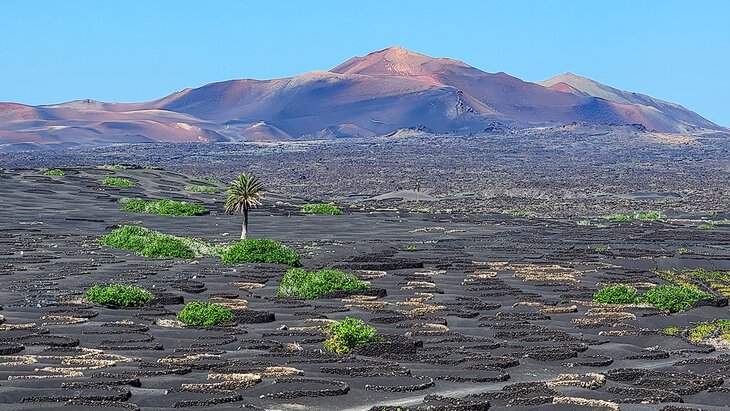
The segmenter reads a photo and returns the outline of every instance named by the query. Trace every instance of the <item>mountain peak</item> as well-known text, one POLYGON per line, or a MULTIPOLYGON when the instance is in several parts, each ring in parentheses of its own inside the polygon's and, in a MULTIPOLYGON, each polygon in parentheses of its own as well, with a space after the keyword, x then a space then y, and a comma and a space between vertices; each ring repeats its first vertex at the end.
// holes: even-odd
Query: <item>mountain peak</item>
POLYGON ((420 53, 414 52, 398 46, 392 46, 381 50, 370 53, 363 57, 357 56, 350 59, 329 71, 341 74, 385 75, 402 76, 427 76, 442 70, 446 66, 453 65, 469 67, 462 62, 456 60, 441 58, 434 58, 420 53))

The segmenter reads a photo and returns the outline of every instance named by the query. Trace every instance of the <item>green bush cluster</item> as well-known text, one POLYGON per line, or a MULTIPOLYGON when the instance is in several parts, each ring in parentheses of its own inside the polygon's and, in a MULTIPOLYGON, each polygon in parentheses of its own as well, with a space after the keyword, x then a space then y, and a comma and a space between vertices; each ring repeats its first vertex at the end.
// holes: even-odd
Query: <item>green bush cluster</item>
POLYGON ((224 324, 231 322, 234 318, 232 311, 219 305, 211 303, 199 301, 193 301, 186 304, 182 310, 177 315, 177 319, 184 324, 196 326, 203 326, 207 327, 224 324))
POLYGON ((404 248, 405 251, 417 251, 417 246, 415 245, 406 245, 404 248))
POLYGON ((173 236, 157 232, 143 227, 126 225, 113 230, 110 234, 103 236, 100 240, 101 244, 116 248, 134 251, 146 257, 155 258, 173 257, 182 258, 191 258, 195 257, 194 251, 183 239, 173 236))
POLYGON ((673 336, 685 335, 690 341, 697 342, 701 342, 711 338, 719 338, 730 343, 730 320, 726 319, 717 319, 710 321, 704 321, 696 324, 688 329, 684 329, 676 326, 669 326, 662 330, 662 334, 673 336))
POLYGON ((663 329, 662 332, 664 335, 675 336, 681 334, 682 330, 682 329, 676 326, 670 326, 663 329))
POLYGON ((323 349, 340 354, 346 353, 359 346, 380 340, 376 328, 365 324, 363 320, 353 317, 346 317, 345 319, 332 323, 328 326, 326 331, 330 334, 330 338, 325 341, 323 345, 323 349))
POLYGON ((133 199, 125 201, 123 211, 170 216, 195 216, 207 213, 209 211, 203 206, 183 201, 178 201, 166 199, 161 200, 147 201, 139 199, 133 199))
POLYGON ((46 176, 63 176, 66 174, 65 171, 64 171, 60 169, 51 169, 44 172, 45 177, 46 176))
POLYGON ((626 214, 619 214, 621 213, 607 215, 605 218, 613 221, 620 222, 629 222, 633 220, 648 221, 659 221, 666 220, 667 216, 663 213, 659 211, 649 211, 645 212, 637 212, 632 215, 626 214))
POLYGON ((116 177, 107 176, 101 181, 105 185, 125 188, 134 187, 135 183, 129 179, 116 177))
POLYGON ((674 313, 688 309, 699 300, 712 297, 711 294, 689 287, 678 285, 661 285, 647 290, 643 295, 639 295, 635 288, 622 284, 618 284, 603 288, 594 294, 593 301, 602 303, 617 304, 635 304, 645 302, 650 304, 657 308, 674 313))
POLYGON ((220 254, 222 262, 227 264, 246 263, 270 263, 285 264, 296 267, 300 265, 300 255, 290 248, 276 241, 264 238, 249 238, 238 242, 234 244, 220 254))
POLYGON ((602 303, 617 304, 635 304, 640 302, 640 299, 636 289, 627 285, 621 284, 616 284, 603 288, 594 294, 593 301, 602 303))
POLYGON ((639 212, 634 214, 634 219, 645 221, 657 221, 666 220, 667 216, 663 213, 659 211, 650 211, 646 212, 639 212))
POLYGON ((249 262, 254 263, 275 263, 300 266, 300 256, 294 251, 278 242, 268 239, 246 239, 229 246, 222 244, 212 244, 200 239, 185 237, 181 237, 165 234, 139 226, 126 225, 115 229, 99 239, 100 244, 120 249, 135 251, 143 256, 153 258, 191 258, 209 256, 215 256, 220 257, 222 262, 229 264, 249 262))
POLYGON ((199 193, 210 194, 214 194, 218 192, 218 189, 214 187, 198 185, 187 185, 185 188, 187 191, 199 193))
POLYGON ((515 210, 517 211, 513 211, 509 214, 512 215, 513 217, 522 218, 528 218, 532 216, 534 214, 530 212, 523 210, 515 210))
POLYGON ((314 214, 321 214, 338 215, 342 214, 342 210, 334 204, 328 203, 315 203, 311 204, 306 204, 302 206, 301 210, 303 213, 314 214))
POLYGON ((714 230, 717 228, 715 224, 711 222, 702 222, 704 223, 700 223, 697 227, 702 230, 714 230))
POLYGON ((285 275, 277 291, 277 296, 284 297, 297 297, 307 299, 314 299, 321 295, 336 291, 345 291, 364 290, 370 288, 368 284, 358 279, 354 275, 342 271, 334 270, 307 271, 300 269, 289 269, 285 275))
POLYGON ((672 285, 662 285, 649 289, 642 297, 642 299, 656 307, 673 313, 685 310, 701 299, 713 297, 712 295, 699 290, 682 286, 672 285))
POLYGON ((88 289, 85 294, 85 298, 92 302, 103 305, 111 305, 123 307, 137 307, 142 306, 153 299, 153 294, 148 291, 141 288, 129 285, 119 284, 111 284, 104 287, 99 285, 95 285, 88 289))

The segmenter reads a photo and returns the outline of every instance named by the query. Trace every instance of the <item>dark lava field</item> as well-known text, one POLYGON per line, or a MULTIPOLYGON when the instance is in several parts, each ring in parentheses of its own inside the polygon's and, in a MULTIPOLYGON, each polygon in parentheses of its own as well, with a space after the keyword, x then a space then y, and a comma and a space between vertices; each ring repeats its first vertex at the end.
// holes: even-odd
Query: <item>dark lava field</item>
POLYGON ((417 209, 421 211, 503 212, 524 210, 551 217, 578 217, 631 212, 651 209, 727 213, 730 208, 730 136, 724 134, 696 136, 643 132, 628 126, 601 127, 573 124, 548 129, 502 130, 471 135, 435 135, 421 130, 404 130, 389 136, 363 139, 345 138, 338 140, 215 144, 190 143, 118 145, 109 147, 0 154, 0 167, 9 169, 114 164, 135 164, 145 166, 161 166, 170 171, 228 181, 240 172, 253 173, 265 179, 268 189, 289 197, 353 203, 372 208, 417 209), (420 187, 420 203, 400 201, 416 198, 415 190, 420 187))
POLYGON ((673 315, 649 306, 594 304, 591 297, 603 285, 619 282, 641 289, 668 282, 656 273, 689 269, 730 270, 730 226, 718 224, 712 231, 697 228, 703 215, 675 209, 666 221, 615 222, 599 218, 522 218, 500 213, 431 213, 345 205, 343 216, 301 214, 297 197, 271 195, 251 216, 250 236, 275 238, 299 252, 305 269, 338 268, 369 282, 374 290, 363 295, 343 294, 308 301, 274 296, 287 267, 269 264, 223 265, 217 258, 152 259, 98 245, 98 239, 120 224, 137 224, 169 234, 196 237, 220 244, 237 240, 241 217, 223 214, 223 196, 185 192, 184 186, 208 182, 169 171, 150 169, 103 170, 92 168, 66 168, 66 176, 51 177, 32 169, 0 171, 0 297, 0 408, 11 410, 97 409, 404 410, 721 410, 730 408, 730 353, 722 339, 694 341, 685 334, 667 335, 669 326, 685 330, 703 320, 730 319, 723 278, 691 280, 717 297, 673 315), (362 346, 346 356, 322 351, 324 320, 356 316, 376 327, 385 340, 362 346), (154 291, 155 299, 145 307, 132 309, 102 307, 83 300, 83 292, 93 284, 130 283, 154 291), (195 217, 170 217, 123 212, 117 201, 123 197, 182 199, 206 205, 211 214, 195 217), (198 300, 216 302, 235 311, 234 324, 208 328, 184 326, 174 318, 184 302, 198 300), (113 188, 100 184, 106 173, 136 181, 134 188, 113 188))

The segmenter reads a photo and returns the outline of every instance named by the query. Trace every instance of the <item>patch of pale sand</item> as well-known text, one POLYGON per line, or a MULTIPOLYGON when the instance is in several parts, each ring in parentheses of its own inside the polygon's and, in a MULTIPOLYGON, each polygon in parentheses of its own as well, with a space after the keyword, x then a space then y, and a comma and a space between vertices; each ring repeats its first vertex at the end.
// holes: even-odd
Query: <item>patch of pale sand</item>
POLYGON ((604 374, 590 372, 585 374, 558 374, 557 379, 551 381, 547 381, 546 385, 551 388, 556 387, 574 386, 593 390, 601 387, 605 385, 606 379, 604 374))
POLYGON ((365 201, 373 200, 374 201, 395 199, 397 200, 399 199, 405 201, 436 201, 439 199, 428 194, 427 190, 422 191, 418 192, 414 190, 399 190, 386 193, 366 199, 365 201))
POLYGON ((620 406, 616 403, 609 401, 583 398, 579 397, 563 397, 557 396, 553 398, 552 405, 574 405, 590 407, 595 408, 604 408, 608 409, 612 411, 620 411, 620 406))
POLYGON ((652 132, 644 134, 645 138, 658 142, 669 144, 691 144, 697 142, 698 138, 697 136, 669 133, 652 132))
POLYGON ((548 307, 542 308, 539 312, 543 314, 559 314, 574 313, 578 311, 577 305, 571 305, 569 306, 564 306, 548 307))
POLYGON ((709 344, 715 348, 717 350, 730 350, 730 341, 724 338, 720 337, 716 337, 714 338, 710 338, 704 341, 705 343, 709 344))
POLYGON ((159 318, 155 320, 155 324, 161 326, 161 327, 172 328, 185 328, 185 324, 177 320, 173 319, 167 319, 159 318))
POLYGON ((241 290, 249 290, 253 289, 264 288, 265 284, 250 282, 231 282, 230 284, 240 289, 241 290))

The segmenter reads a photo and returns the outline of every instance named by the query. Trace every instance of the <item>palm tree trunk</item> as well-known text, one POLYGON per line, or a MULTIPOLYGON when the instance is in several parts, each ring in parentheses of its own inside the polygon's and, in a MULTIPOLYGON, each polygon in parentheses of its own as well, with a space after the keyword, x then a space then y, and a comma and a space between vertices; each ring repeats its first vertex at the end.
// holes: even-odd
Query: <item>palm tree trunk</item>
POLYGON ((243 214, 243 219, 241 236, 241 240, 245 240, 247 236, 248 226, 248 209, 244 207, 243 214))

